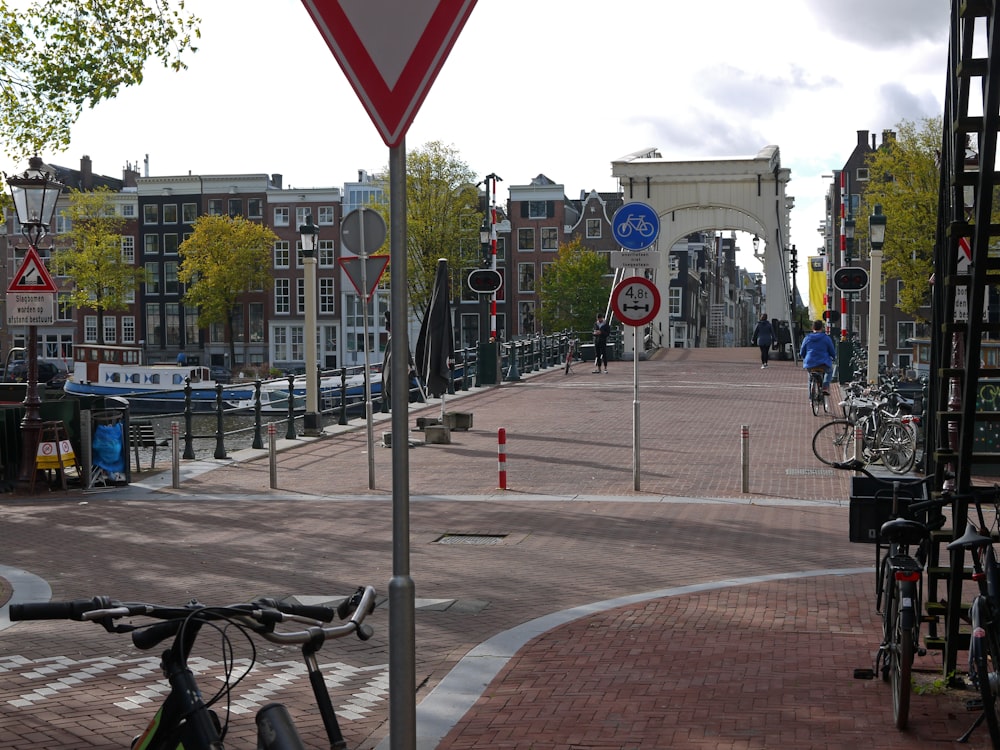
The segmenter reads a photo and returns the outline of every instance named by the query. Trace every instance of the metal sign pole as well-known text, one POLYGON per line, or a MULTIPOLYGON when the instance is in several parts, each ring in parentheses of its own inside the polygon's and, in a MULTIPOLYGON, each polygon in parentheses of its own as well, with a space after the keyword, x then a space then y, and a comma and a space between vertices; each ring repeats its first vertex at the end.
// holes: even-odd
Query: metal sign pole
POLYGON ((638 385, 638 365, 639 351, 637 347, 638 341, 638 326, 633 326, 633 486, 634 490, 640 490, 640 419, 638 385))
POLYGON ((368 483, 369 489, 375 489, 374 443, 373 436, 373 418, 370 377, 368 306, 369 291, 367 280, 367 265, 368 255, 365 246, 365 207, 360 207, 359 237, 362 250, 361 261, 362 310, 363 314, 364 360, 364 377, 368 467, 368 483))

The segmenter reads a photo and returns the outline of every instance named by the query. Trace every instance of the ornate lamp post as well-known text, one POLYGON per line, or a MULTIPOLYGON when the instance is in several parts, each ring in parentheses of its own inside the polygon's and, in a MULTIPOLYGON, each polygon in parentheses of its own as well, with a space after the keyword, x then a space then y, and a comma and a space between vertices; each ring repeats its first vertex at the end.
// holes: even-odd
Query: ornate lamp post
POLYGON ((306 388, 306 406, 303 425, 305 435, 315 437, 321 433, 318 390, 317 319, 316 300, 318 227, 314 225, 311 214, 307 216, 305 224, 299 227, 304 269, 305 325, 305 339, 306 361, 305 366, 306 388))
MULTIPOLYGON (((32 249, 37 251, 37 245, 48 231, 59 194, 64 186, 54 179, 54 173, 36 156, 29 159, 29 167, 24 173, 7 177, 18 222, 22 232, 32 249)), ((38 389, 37 325, 29 325, 27 347, 27 388, 24 402, 25 414, 21 424, 22 435, 21 456, 18 479, 23 482, 30 482, 35 471, 35 462, 42 422, 40 414, 40 401, 38 389)))
POLYGON ((880 321, 882 249, 884 244, 887 221, 887 217, 882 212, 881 204, 875 204, 873 213, 869 219, 869 238, 871 249, 870 258, 869 305, 868 355, 867 381, 875 384, 878 380, 878 356, 880 321))

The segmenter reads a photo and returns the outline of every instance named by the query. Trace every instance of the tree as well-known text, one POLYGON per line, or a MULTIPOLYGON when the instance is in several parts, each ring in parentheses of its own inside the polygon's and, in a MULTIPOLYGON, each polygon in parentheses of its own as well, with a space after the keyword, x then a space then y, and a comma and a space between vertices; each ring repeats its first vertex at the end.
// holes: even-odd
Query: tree
MULTIPOLYGON (((449 283, 454 299, 458 300, 469 264, 479 266, 479 229, 484 217, 477 187, 473 183, 475 175, 454 148, 435 141, 407 154, 407 265, 409 302, 418 320, 422 320, 429 302, 438 260, 443 257, 449 261, 449 283)), ((374 207, 382 213, 389 224, 388 204, 374 207)), ((385 194, 389 195, 388 182, 385 182, 385 194)))
POLYGON ((137 288, 146 279, 144 270, 137 267, 123 257, 122 240, 126 220, 115 212, 112 200, 113 192, 107 188, 103 187, 88 192, 74 191, 70 193, 67 214, 72 226, 65 236, 69 241, 69 246, 53 252, 53 261, 60 274, 73 278, 74 285, 68 296, 70 302, 78 308, 90 308, 97 312, 98 321, 97 330, 99 343, 104 343, 103 315, 105 311, 127 310, 137 288))
POLYGON ((191 236, 180 245, 181 266, 178 272, 178 280, 187 285, 184 303, 199 308, 199 324, 203 326, 224 323, 230 347, 230 361, 236 361, 233 331, 233 318, 234 310, 240 296, 253 290, 264 288, 271 278, 271 251, 278 238, 271 229, 238 216, 202 215, 196 219, 191 236))
POLYGON ((550 332, 559 330, 590 331, 597 313, 606 311, 610 293, 610 284, 605 276, 608 272, 608 260, 601 254, 585 248, 578 237, 560 246, 555 262, 545 270, 538 284, 543 329, 550 332))
POLYGON ((942 136, 942 118, 928 118, 919 123, 904 121, 896 125, 896 136, 868 156, 869 179, 863 195, 860 216, 856 216, 856 237, 867 238, 869 218, 876 204, 881 205, 882 211, 888 218, 882 265, 883 278, 898 278, 904 283, 897 306, 907 314, 919 318, 918 310, 929 302, 931 289, 929 280, 933 271, 940 175, 938 159, 942 136))
POLYGON ((16 159, 48 149, 59 150, 69 144, 71 127, 81 114, 84 106, 93 107, 102 100, 114 98, 121 88, 140 84, 147 59, 158 58, 167 69, 180 70, 186 68, 182 56, 197 49, 193 41, 200 37, 197 17, 183 14, 185 0, 37 0, 8 7, 7 0, 0 0, 0 113, 0 140, 7 155, 16 159))

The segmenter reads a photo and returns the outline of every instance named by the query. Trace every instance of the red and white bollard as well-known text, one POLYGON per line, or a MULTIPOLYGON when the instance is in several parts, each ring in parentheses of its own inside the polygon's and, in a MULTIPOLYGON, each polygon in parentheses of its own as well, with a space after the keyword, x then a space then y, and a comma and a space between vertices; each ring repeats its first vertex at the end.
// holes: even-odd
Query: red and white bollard
POLYGON ((499 480, 498 489, 507 490, 506 450, 506 432, 504 428, 498 428, 498 468, 499 480))

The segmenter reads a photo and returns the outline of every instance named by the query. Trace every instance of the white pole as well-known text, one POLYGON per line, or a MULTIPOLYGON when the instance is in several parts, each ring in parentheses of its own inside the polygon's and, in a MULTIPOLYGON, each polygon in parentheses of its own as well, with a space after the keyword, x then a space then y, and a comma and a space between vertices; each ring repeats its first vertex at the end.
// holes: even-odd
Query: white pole
POLYGON ((867 383, 873 384, 878 382, 878 362, 880 319, 881 285, 881 270, 883 251, 873 249, 870 253, 869 308, 867 371, 867 383))

